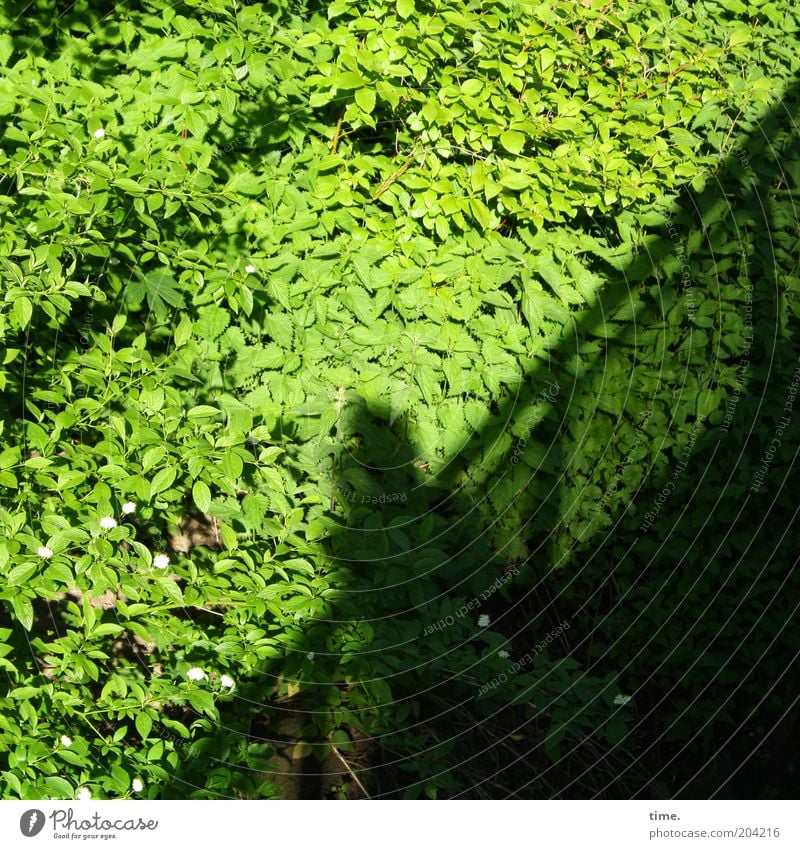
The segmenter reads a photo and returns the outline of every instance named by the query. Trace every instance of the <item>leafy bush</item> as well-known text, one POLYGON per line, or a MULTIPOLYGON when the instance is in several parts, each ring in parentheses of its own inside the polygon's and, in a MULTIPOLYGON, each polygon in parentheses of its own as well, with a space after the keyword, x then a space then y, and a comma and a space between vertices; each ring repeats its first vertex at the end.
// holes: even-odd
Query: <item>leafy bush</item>
MULTIPOLYGON (((0 770, 10 798, 73 798, 80 787, 100 796, 274 796, 275 738, 258 730, 288 702, 303 714, 300 753, 349 752, 353 728, 374 738, 410 776, 406 795, 452 791, 459 739, 439 727, 463 703, 489 718, 508 702, 519 705, 554 759, 564 740, 595 736, 616 747, 636 720, 618 693, 629 645, 618 617, 591 626, 596 641, 586 650, 576 621, 611 563, 640 613, 632 640, 666 625, 672 608, 647 605, 654 584, 635 589, 639 559, 663 556, 657 529, 630 555, 630 536, 689 446, 705 452, 741 379, 737 361, 750 348, 741 313, 748 272, 737 263, 742 227, 787 233, 765 273, 789 267, 795 227, 780 193, 760 223, 729 155, 740 132, 757 137, 758 122, 797 63, 777 35, 798 30, 795 10, 786 3, 581 3, 335 2, 324 9, 153 0, 99 11, 79 2, 52 24, 56 3, 40 1, 33 19, 10 6, 0 14, 2 223, 2 454, 0 661, 10 684, 0 700, 0 770), (546 576, 573 610, 568 641, 540 609, 523 613, 546 576), (190 520, 206 530, 197 546, 173 543, 190 520), (717 181, 743 199, 723 213, 715 202, 717 181), (535 646, 510 674, 508 656, 521 643, 535 646)), ((779 317, 765 312, 770 292, 758 290, 762 346, 777 325, 789 345, 793 299, 779 317)), ((691 552, 700 517, 681 520, 679 550, 691 552)), ((649 663, 660 671, 672 656, 669 637, 652 645, 649 663)), ((687 618, 700 619, 714 580, 692 599, 687 618)), ((680 656, 706 651, 701 628, 680 656)), ((757 162, 764 186, 780 156, 757 162)), ((794 181, 796 159, 789 139, 783 166, 794 181)), ((743 493, 752 468, 743 465, 733 495, 743 493)), ((742 600, 758 576, 738 574, 742 600)), ((757 658, 766 638, 750 643, 747 660, 757 658)), ((627 671, 637 687, 645 666, 627 671)))

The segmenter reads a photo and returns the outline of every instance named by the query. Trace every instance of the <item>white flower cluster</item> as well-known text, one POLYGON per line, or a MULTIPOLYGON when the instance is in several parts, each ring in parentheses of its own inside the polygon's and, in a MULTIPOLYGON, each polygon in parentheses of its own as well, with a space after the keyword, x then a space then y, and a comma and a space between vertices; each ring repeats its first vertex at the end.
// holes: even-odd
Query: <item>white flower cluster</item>
MULTIPOLYGON (((206 680, 207 676, 206 671, 199 667, 191 667, 186 673, 189 680, 196 681, 206 680)), ((219 680, 222 687, 226 689, 233 689, 235 686, 235 681, 229 674, 222 674, 219 680)))
POLYGON ((167 568, 170 564, 170 560, 168 555, 162 553, 158 553, 153 559, 153 564, 156 568, 161 569, 167 568))

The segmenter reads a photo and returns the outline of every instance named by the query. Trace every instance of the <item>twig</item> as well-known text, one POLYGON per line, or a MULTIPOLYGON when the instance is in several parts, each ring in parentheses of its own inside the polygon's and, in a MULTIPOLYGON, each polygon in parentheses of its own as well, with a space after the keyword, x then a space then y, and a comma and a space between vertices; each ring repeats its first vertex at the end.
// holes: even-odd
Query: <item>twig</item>
POLYGON ((732 119, 731 126, 720 148, 721 154, 723 156, 727 156, 727 152, 724 150, 736 125, 737 122, 742 113, 742 109, 740 108, 735 117, 732 119))
POLYGON ((352 778, 358 787, 367 799, 371 798, 363 784, 358 777, 353 771, 347 761, 339 751, 337 747, 331 746, 333 752, 334 752, 345 767, 352 778))
POLYGON ((410 166, 414 158, 416 150, 416 143, 410 155, 403 165, 392 174, 378 189, 373 196, 373 200, 377 200, 392 185, 410 166))
POLYGON ((334 136, 332 141, 331 150, 331 154, 336 154, 338 145, 341 135, 341 129, 343 121, 344 115, 344 111, 339 118, 336 126, 334 136))

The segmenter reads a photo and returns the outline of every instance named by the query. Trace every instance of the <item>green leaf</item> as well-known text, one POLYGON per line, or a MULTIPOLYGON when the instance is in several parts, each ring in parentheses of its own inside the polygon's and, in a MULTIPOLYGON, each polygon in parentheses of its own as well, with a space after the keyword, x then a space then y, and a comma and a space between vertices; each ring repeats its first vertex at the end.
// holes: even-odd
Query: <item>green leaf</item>
POLYGON ((33 624, 34 614, 33 606, 30 599, 26 596, 22 595, 15 595, 12 600, 13 609, 16 617, 25 630, 30 630, 33 624))
POLYGON ((176 347, 181 347, 190 339, 192 334, 193 324, 188 315, 184 315, 175 330, 173 336, 176 347))
POLYGON ((511 153, 517 155, 521 153, 524 147, 525 141, 525 136, 521 133, 516 131, 508 130, 500 134, 500 141, 504 148, 511 153))
POLYGON ((143 740, 148 738, 153 724, 151 717, 145 712, 143 711, 136 715, 135 722, 135 726, 137 731, 143 740))
POLYGON ((169 488, 174 481, 177 475, 177 469, 173 468, 165 468, 156 473, 151 482, 151 494, 157 494, 169 488))
POLYGON ((355 100, 359 107, 365 112, 369 114, 373 112, 376 102, 376 95, 374 90, 369 88, 363 88, 356 91, 355 100))
POLYGON ((184 606, 184 600, 183 595, 179 586, 172 578, 158 578, 158 584, 163 590, 165 594, 171 601, 180 606, 184 606))
POLYGON ((518 172, 507 174, 500 178, 499 182, 504 187, 515 191, 519 191, 529 187, 531 184, 531 177, 523 173, 518 172))
POLYGON ((491 222, 491 213, 487 206, 481 201, 476 198, 470 198, 470 208, 475 218, 483 229, 488 229, 491 222))
POLYGON ((415 11, 415 5, 414 0, 397 0, 397 12, 399 17, 406 19, 410 17, 415 11))
POLYGON ((202 481, 196 481, 192 489, 192 497, 195 504, 199 511, 205 514, 209 511, 211 503, 211 493, 207 484, 202 481))
POLYGON ((187 413, 187 417, 191 419, 207 418, 212 416, 221 415, 221 411, 217 408, 207 405, 197 405, 189 410, 187 413))
POLYGON ((34 574, 37 568, 37 563, 30 563, 28 564, 22 564, 13 568, 9 573, 5 582, 7 586, 12 587, 18 586, 24 583, 30 576, 34 574))
POLYGON ((11 36, 7 34, 2 34, 0 37, 0 65, 5 67, 8 65, 8 61, 13 53, 14 49, 13 41, 11 36))
POLYGON ((262 194, 264 190, 264 183, 263 178, 249 172, 237 171, 224 187, 224 191, 250 196, 258 196, 262 194))
POLYGON ((110 635, 117 635, 125 630, 121 625, 114 623, 103 623, 91 629, 90 637, 100 637, 110 635))
POLYGON ((13 307, 15 316, 17 323, 21 329, 25 329, 30 321, 32 314, 32 305, 29 299, 23 295, 15 299, 13 307))
POLYGON ((199 689, 194 689, 188 693, 188 699, 192 707, 199 713, 204 713, 212 717, 216 717, 216 713, 213 696, 207 691, 199 689))
POLYGON ((63 778, 56 776, 49 776, 43 780, 43 785, 47 788, 48 794, 58 800, 72 800, 75 795, 75 790, 70 782, 63 778))
POLYGON ((220 467, 224 475, 232 481, 237 482, 242 473, 243 469, 243 461, 241 457, 233 451, 226 451, 220 462, 220 467))
POLYGON ((114 184, 128 194, 140 195, 146 193, 146 188, 135 181, 128 178, 116 178, 114 184))

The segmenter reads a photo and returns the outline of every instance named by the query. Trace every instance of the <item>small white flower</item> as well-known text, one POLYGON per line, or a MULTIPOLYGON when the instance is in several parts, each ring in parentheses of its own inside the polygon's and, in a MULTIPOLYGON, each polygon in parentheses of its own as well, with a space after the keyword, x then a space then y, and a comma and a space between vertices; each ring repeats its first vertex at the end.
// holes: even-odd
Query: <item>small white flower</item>
POLYGON ((187 677, 191 680, 195 681, 199 681, 205 679, 206 675, 203 669, 196 667, 191 667, 187 673, 187 677))
POLYGON ((619 694, 614 697, 613 704, 615 705, 622 706, 626 705, 630 702, 632 697, 628 695, 619 694))
POLYGON ((37 554, 40 558, 47 559, 53 556, 53 551, 49 547, 45 546, 40 546, 37 550, 37 554))
POLYGON ((137 793, 141 793, 144 788, 144 784, 140 778, 134 778, 132 782, 132 790, 137 793))
POLYGON ((66 748, 71 747, 73 741, 70 737, 66 735, 61 735, 60 740, 61 744, 66 748))
POLYGON ((117 525, 117 521, 112 517, 102 517, 99 522, 101 528, 108 530, 115 528, 117 525))
POLYGON ((245 267, 245 269, 246 273, 251 274, 255 273, 256 272, 256 268, 254 265, 250 264, 245 267))
POLYGON ((225 688, 231 689, 235 686, 235 682, 233 678, 227 674, 223 674, 220 678, 220 685, 225 688))
POLYGON ((105 135, 105 131, 103 128, 99 128, 93 132, 93 137, 96 139, 102 139, 105 135))
POLYGON ((499 652, 498 650, 498 657, 504 659, 506 659, 510 657, 509 652, 504 650, 500 650, 499 652))
POLYGON ((490 617, 486 614, 481 614, 478 619, 478 623, 477 623, 479 627, 487 627, 490 623, 490 617))
POLYGON ((121 508, 122 513, 128 515, 134 513, 136 509, 136 504, 130 501, 123 504, 121 508))
POLYGON ((76 799, 82 801, 91 801, 92 797, 91 791, 87 788, 84 787, 79 789, 76 795, 76 799))
POLYGON ((308 660, 313 661, 315 657, 315 653, 313 651, 309 652, 308 652, 306 656, 308 660))
POLYGON ((153 564, 156 568, 161 569, 167 568, 170 564, 170 560, 168 555, 162 553, 156 555, 153 560, 153 564))

